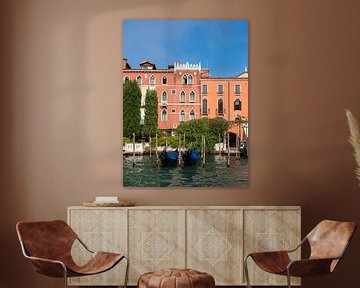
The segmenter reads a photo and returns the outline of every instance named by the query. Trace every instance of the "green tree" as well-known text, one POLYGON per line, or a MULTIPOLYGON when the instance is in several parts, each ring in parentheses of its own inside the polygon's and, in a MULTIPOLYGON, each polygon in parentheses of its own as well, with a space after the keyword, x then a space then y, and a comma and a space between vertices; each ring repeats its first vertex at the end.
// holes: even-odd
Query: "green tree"
POLYGON ((204 135, 206 139, 206 152, 213 152, 215 144, 218 142, 218 134, 223 135, 227 130, 229 126, 229 122, 221 118, 211 118, 213 119, 206 118, 202 118, 181 123, 177 129, 177 133, 185 134, 186 143, 186 147, 191 148, 196 148, 200 149, 202 144, 202 136, 204 135))
POLYGON ((175 136, 163 136, 158 139, 158 144, 159 146, 163 146, 167 145, 168 147, 177 148, 179 145, 179 138, 175 136))
POLYGON ((145 104, 145 116, 143 128, 143 132, 144 136, 150 135, 154 137, 156 133, 158 128, 158 102, 156 90, 148 89, 146 93, 145 104))
POLYGON ((141 117, 140 113, 141 97, 141 91, 136 81, 131 81, 129 80, 124 82, 123 87, 123 136, 131 138, 134 132, 139 137, 141 133, 141 128, 140 121, 141 117))

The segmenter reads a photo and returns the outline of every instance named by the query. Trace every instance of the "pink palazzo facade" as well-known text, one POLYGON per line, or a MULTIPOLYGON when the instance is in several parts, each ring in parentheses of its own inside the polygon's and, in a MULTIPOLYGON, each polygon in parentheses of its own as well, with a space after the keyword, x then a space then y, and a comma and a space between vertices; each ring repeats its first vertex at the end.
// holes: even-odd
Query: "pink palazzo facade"
MULTIPOLYGON (((151 89, 156 90, 158 99, 158 128, 167 132, 171 132, 178 127, 181 122, 204 117, 221 117, 229 121, 234 122, 236 117, 242 116, 248 119, 248 73, 246 72, 234 77, 218 78, 214 78, 210 77, 209 69, 201 67, 201 63, 193 64, 187 63, 181 64, 177 62, 165 68, 157 68, 155 64, 149 61, 144 61, 139 64, 139 68, 132 68, 124 57, 122 64, 123 81, 130 80, 136 80, 142 92, 141 105, 141 117, 143 122, 145 111, 145 102, 146 90, 151 89), (220 113, 219 104, 224 105, 223 113, 220 113), (218 87, 224 87, 224 93, 219 93, 218 87)), ((238 135, 239 129, 232 125, 230 131, 238 135)), ((240 137, 244 140, 244 134, 240 137)))

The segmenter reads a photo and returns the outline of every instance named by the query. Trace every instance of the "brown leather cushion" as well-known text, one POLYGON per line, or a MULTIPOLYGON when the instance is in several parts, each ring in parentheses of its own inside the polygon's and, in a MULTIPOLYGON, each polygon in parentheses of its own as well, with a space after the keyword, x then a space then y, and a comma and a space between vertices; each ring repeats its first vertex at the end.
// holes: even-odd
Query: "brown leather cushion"
POLYGON ((205 272, 200 272, 195 270, 189 269, 168 269, 145 273, 139 279, 138 284, 138 288, 196 288, 211 288, 215 287, 215 281, 212 275, 205 272))

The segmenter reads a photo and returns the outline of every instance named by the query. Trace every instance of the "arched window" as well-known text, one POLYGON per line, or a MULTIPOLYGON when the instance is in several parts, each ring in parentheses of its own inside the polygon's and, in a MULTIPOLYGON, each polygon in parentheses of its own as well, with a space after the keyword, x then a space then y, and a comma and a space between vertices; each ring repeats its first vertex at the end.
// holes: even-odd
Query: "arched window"
POLYGON ((167 84, 167 77, 165 76, 163 76, 162 80, 162 84, 167 84))
POLYGON ((218 115, 222 115, 224 114, 223 101, 224 100, 220 99, 218 101, 218 115))
POLYGON ((167 93, 164 91, 162 94, 161 102, 162 106, 166 106, 167 104, 167 93))
POLYGON ((124 79, 124 81, 129 81, 130 80, 129 76, 125 76, 124 79))
POLYGON ((193 79, 192 75, 188 75, 188 79, 187 84, 191 85, 192 83, 193 85, 193 79))
POLYGON ((189 119, 191 120, 195 119, 195 113, 192 109, 189 114, 189 119))
POLYGON ((180 116, 179 120, 181 121, 185 121, 185 112, 186 111, 182 110, 181 109, 180 116))
POLYGON ((188 84, 187 81, 187 75, 184 75, 182 78, 182 84, 187 85, 188 84))
POLYGON ((155 76, 153 75, 151 75, 149 79, 149 84, 153 86, 154 84, 155 86, 155 76))
POLYGON ((161 121, 167 121, 167 114, 166 110, 163 110, 161 114, 161 121))
POLYGON ((183 103, 185 102, 185 93, 183 90, 180 94, 180 102, 183 103))
POLYGON ((203 99, 202 102, 202 113, 203 115, 207 115, 208 114, 208 110, 207 105, 208 107, 207 99, 203 99))
POLYGON ((237 98, 234 102, 234 110, 241 110, 241 101, 238 99, 237 98))
POLYGON ((195 102, 195 93, 192 91, 191 90, 189 97, 189 102, 193 102, 191 103, 195 102))
POLYGON ((142 78, 139 74, 139 76, 137 76, 136 81, 138 85, 141 85, 142 83, 142 78))

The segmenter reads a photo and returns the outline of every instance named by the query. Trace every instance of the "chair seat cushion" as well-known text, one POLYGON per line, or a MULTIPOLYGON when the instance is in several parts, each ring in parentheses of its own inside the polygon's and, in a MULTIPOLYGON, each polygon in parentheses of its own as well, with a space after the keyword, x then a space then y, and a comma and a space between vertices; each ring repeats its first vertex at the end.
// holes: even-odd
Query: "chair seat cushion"
POLYGON ((212 275, 205 272, 201 272, 191 269, 167 269, 147 273, 143 274, 139 279, 138 284, 138 288, 197 288, 211 288, 215 287, 215 281, 212 275))

